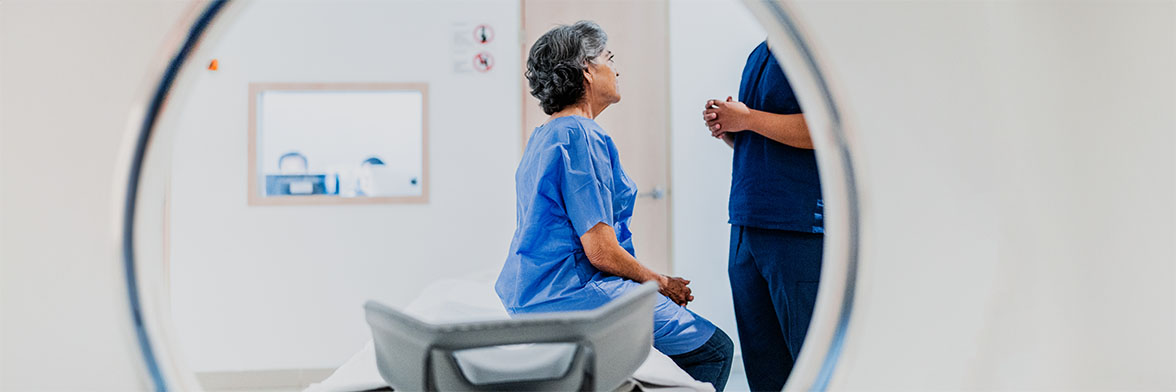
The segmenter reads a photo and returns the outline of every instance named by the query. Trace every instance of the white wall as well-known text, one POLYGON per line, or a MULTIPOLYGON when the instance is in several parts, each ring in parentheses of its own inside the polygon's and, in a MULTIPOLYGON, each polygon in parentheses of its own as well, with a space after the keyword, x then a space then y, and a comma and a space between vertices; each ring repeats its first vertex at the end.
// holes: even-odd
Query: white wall
POLYGON ((850 336, 833 386, 849 390, 1176 390, 1174 206, 1176 103, 1176 11, 1172 2, 854 2, 800 1, 796 9, 841 96, 861 150, 857 159, 865 194, 862 269, 850 336))
MULTIPOLYGON (((835 386, 852 390, 1038 389, 1043 390, 1176 389, 1176 322, 1174 211, 1176 96, 1172 3, 1144 2, 1033 3, 845 2, 804 1, 797 8, 840 91, 862 148, 859 160, 867 193, 866 246, 853 327, 835 386)), ((163 35, 183 7, 173 2, 6 1, 0 5, 0 175, 4 186, 0 225, 0 390, 143 390, 137 375, 137 348, 131 343, 120 275, 110 239, 112 170, 132 98, 163 35)), ((269 317, 301 311, 307 319, 360 318, 307 310, 322 304, 307 301, 322 286, 300 286, 291 298, 263 298, 262 286, 253 286, 259 293, 238 300, 269 317), (296 301, 308 303, 303 309, 273 308, 296 301)), ((270 218, 293 224, 289 207, 244 212, 244 173, 232 185, 240 218, 213 227, 220 231, 270 218)), ((286 290, 313 273, 344 288, 352 281, 344 268, 326 270, 288 262, 286 290)), ((308 214, 354 222, 401 209, 380 207, 360 210, 323 208, 308 214)), ((217 301, 225 288, 246 287, 235 274, 221 274, 200 293, 217 301)), ((458 186, 434 172, 434 201, 455 200, 458 186)), ((435 151, 434 159, 472 153, 489 140, 448 144, 461 151, 435 151)), ((244 151, 243 145, 219 145, 180 135, 189 143, 222 151, 244 151)), ((241 242, 201 243, 212 257, 241 242)), ((243 172, 245 165, 236 152, 217 155, 243 172)), ((202 119, 212 125, 241 126, 243 114, 239 120, 202 119)), ((367 79, 383 73, 358 65, 355 76, 367 79)), ((247 340, 233 352, 272 348, 247 340)), ((247 259, 236 271, 269 272, 247 259)), ((231 139, 209 126, 210 136, 243 144, 244 134, 231 139)), ((289 241, 304 241, 315 233, 296 233, 289 241)), ((444 226, 465 237, 474 229, 444 226)), ((428 223, 421 231, 435 232, 443 225, 428 223)), ((389 268, 388 263, 372 261, 366 268, 389 268)), ((199 261, 213 266, 224 261, 211 257, 199 261)), ((500 262, 503 246, 486 263, 500 262)), ((250 329, 250 318, 230 325, 250 329)), ((209 325, 214 333, 231 324, 209 325)), ((279 347, 293 353, 309 347, 279 347)), ((443 273, 417 275, 424 281, 443 273)), ((462 249, 438 249, 450 256, 462 249)), ((355 260, 350 253, 331 260, 355 260)))
POLYGON ((692 280, 691 286, 696 299, 689 307, 723 328, 734 341, 739 352, 738 339, 727 272, 730 232, 728 221, 728 203, 732 165, 732 150, 722 141, 712 138, 701 118, 706 99, 725 99, 728 95, 737 98, 743 69, 750 52, 767 37, 762 27, 738 0, 675 0, 670 2, 670 12, 671 166, 674 273, 692 280))
POLYGON ((62 390, 123 391, 147 389, 131 328, 121 264, 116 253, 112 211, 116 161, 127 125, 131 104, 148 82, 146 73, 166 35, 188 5, 180 1, 14 1, 0 1, 0 138, 0 178, 4 184, 0 205, 0 309, 0 391, 62 390))
POLYGON ((497 270, 505 258, 515 222, 514 172, 519 155, 519 90, 518 3, 513 1, 279 2, 252 2, 236 15, 219 40, 205 42, 194 57, 202 63, 219 58, 220 71, 195 70, 166 120, 176 133, 172 183, 172 304, 180 342, 190 366, 197 371, 335 367, 341 364, 371 338, 361 310, 364 300, 375 299, 396 306, 407 305, 431 280, 475 270, 497 270), (430 201, 424 205, 273 206, 251 207, 246 204, 247 83, 254 82, 369 82, 428 82, 430 86, 430 201), (498 33, 491 49, 498 62, 488 74, 455 74, 452 60, 453 23, 491 23, 498 33))
MULTIPOLYGON (((294 70, 266 69, 265 64, 301 64, 308 59, 246 57, 247 49, 260 45, 244 41, 229 43, 229 35, 243 37, 253 30, 226 31, 225 40, 200 54, 220 58, 221 71, 197 77, 180 121, 200 125, 180 128, 174 165, 173 266, 174 312, 191 365, 198 371, 240 369, 336 366, 368 336, 355 305, 370 295, 402 305, 426 283, 441 275, 438 265, 405 267, 380 257, 392 253, 405 260, 458 260, 465 265, 493 269, 500 263, 513 228, 513 173, 517 152, 507 139, 517 131, 517 100, 503 99, 519 93, 510 82, 521 75, 499 72, 488 88, 465 98, 433 91, 433 119, 445 121, 453 111, 479 110, 449 131, 454 136, 481 137, 463 147, 433 139, 434 154, 480 145, 503 154, 456 154, 431 159, 434 165, 454 164, 449 170, 478 170, 465 178, 480 184, 452 184, 448 186, 492 190, 485 201, 466 195, 451 195, 454 205, 436 202, 426 208, 404 207, 251 208, 244 205, 242 156, 220 152, 218 163, 198 158, 212 151, 244 151, 244 121, 243 96, 233 96, 226 89, 239 89, 246 81, 367 80, 355 73, 372 73, 398 82, 387 57, 320 66, 325 59, 375 55, 353 47, 332 48, 308 46, 297 41, 324 34, 319 30, 272 35, 274 44, 302 46, 298 52, 311 53, 313 70, 276 79, 264 75, 294 70), (476 240, 469 246, 429 255, 427 248, 442 250, 453 236, 416 243, 415 238, 427 238, 448 225, 470 226, 462 237, 474 237, 478 226, 499 233, 476 240), (289 234, 315 244, 288 250, 273 249, 289 234), (411 222, 433 221, 422 236, 414 226, 395 228, 382 226, 388 220, 411 222), (317 258, 332 258, 342 247, 351 260, 334 261, 328 269, 317 258), (497 103, 481 110, 453 101, 463 99, 497 103), (310 346, 293 353, 288 345, 313 335, 310 346), (511 125, 470 132, 481 124, 496 122, 511 125), (211 296, 202 287, 214 281, 221 292, 211 296), (471 155, 497 159, 470 166, 471 155), (341 223, 303 230, 296 227, 333 221, 341 223), (213 98, 217 93, 232 96, 227 102, 213 98), (311 322, 303 318, 310 314, 325 315, 311 322), (211 115, 220 109, 234 114, 229 116, 211 115), (231 318, 250 325, 224 324, 231 318), (282 310, 263 311, 267 303, 282 310), (386 239, 399 236, 406 240, 398 243, 386 239), (376 288, 393 281, 394 288, 376 288), (248 65, 248 73, 233 68, 248 65)), ((726 223, 731 157, 730 147, 710 137, 699 118, 705 99, 737 95, 742 68, 748 54, 766 35, 738 1, 683 0, 670 3, 672 108, 675 272, 692 280, 697 299, 691 306, 737 339, 726 272, 729 227, 726 223), (712 31, 725 31, 734 45, 716 48, 703 46, 712 31)), ((454 76, 433 61, 446 60, 447 42, 435 42, 431 52, 424 52, 424 42, 389 49, 384 53, 412 55, 398 64, 447 82, 477 80, 475 76, 454 76)), ((503 39, 517 35, 517 17, 506 9, 496 11, 500 68, 517 67, 518 52, 503 39)), ((447 32, 446 15, 423 16, 419 3, 412 3, 414 19, 431 21, 401 27, 447 32)), ((243 13, 235 24, 275 23, 261 19, 276 7, 292 13, 291 6, 260 5, 243 13)), ((447 186, 445 171, 433 174, 434 185, 447 186)), ((265 55, 283 55, 276 48, 265 55)), ((446 131, 434 125, 434 135, 446 131)))

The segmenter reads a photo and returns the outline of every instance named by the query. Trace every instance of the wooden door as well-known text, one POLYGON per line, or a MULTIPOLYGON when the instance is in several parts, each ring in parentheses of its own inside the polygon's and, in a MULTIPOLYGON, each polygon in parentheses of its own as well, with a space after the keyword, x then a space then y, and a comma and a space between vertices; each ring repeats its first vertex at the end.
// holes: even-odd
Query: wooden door
MULTIPOLYGON (((523 22, 523 61, 535 40, 555 25, 575 23, 580 20, 591 20, 599 24, 609 36, 608 45, 615 55, 619 76, 621 102, 606 109, 596 120, 617 144, 624 169, 636 183, 640 192, 635 208, 632 224, 633 238, 638 260, 655 271, 672 273, 670 246, 670 202, 673 194, 669 190, 669 129, 668 5, 666 0, 522 0, 523 22)), ((524 144, 533 129, 546 121, 548 117, 539 106, 538 100, 530 96, 525 78, 523 82, 524 124, 522 139, 524 144)))

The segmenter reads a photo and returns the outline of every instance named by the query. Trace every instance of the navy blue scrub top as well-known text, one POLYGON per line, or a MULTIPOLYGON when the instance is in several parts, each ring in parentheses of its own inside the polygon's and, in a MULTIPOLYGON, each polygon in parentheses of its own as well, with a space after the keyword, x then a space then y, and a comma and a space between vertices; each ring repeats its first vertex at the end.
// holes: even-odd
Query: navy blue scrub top
MULTIPOLYGON (((774 141, 755 132, 743 131, 734 134, 734 151, 732 181, 729 206, 730 223, 735 225, 802 232, 823 233, 823 202, 814 150, 797 148, 774 141)), ((769 50, 765 40, 750 54, 743 72, 738 99, 751 109, 780 114, 797 114, 803 112, 781 67, 769 50)))

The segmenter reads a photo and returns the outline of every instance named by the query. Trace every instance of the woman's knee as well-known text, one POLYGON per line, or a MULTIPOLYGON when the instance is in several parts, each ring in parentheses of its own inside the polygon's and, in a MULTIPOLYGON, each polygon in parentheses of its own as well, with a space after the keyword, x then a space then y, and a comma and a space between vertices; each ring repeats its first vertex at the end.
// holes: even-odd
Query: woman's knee
POLYGON ((734 346, 733 342, 727 334, 721 329, 716 327, 715 334, 716 346, 717 350, 722 356, 728 360, 732 360, 734 346))

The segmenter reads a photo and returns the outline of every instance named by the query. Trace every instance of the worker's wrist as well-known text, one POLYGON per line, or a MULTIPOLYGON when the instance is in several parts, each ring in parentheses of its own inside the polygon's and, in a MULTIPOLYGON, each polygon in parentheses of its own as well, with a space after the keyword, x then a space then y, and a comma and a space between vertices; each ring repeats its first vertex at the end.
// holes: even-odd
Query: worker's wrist
POLYGON ((749 130, 756 133, 760 133, 759 129, 765 129, 764 123, 765 119, 764 112, 752 109, 749 109, 749 112, 747 116, 747 130, 749 130))

